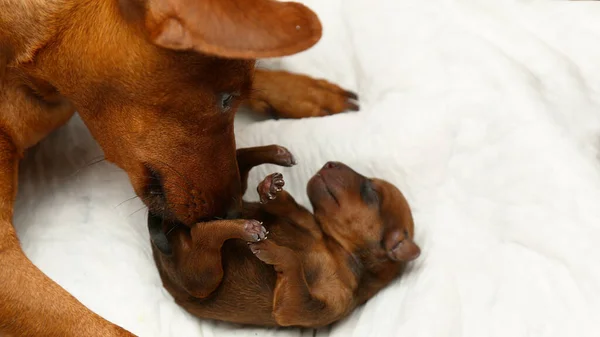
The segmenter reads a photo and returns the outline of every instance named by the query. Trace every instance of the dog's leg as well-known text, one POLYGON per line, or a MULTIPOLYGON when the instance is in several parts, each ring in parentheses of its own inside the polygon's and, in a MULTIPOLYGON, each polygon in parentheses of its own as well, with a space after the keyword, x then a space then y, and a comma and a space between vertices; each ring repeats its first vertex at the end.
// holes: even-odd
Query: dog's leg
POLYGON ((134 336, 119 327, 108 322, 88 309, 66 291, 41 272, 24 254, 12 223, 13 209, 17 186, 17 172, 19 153, 9 137, 0 131, 0 192, 0 334, 14 336, 134 336))
POLYGON ((281 166, 290 167, 296 164, 296 161, 292 154, 284 147, 276 145, 269 145, 260 147, 242 148, 237 150, 237 160, 241 178, 242 190, 243 195, 247 189, 247 182, 249 173, 252 168, 264 164, 273 164, 281 166))
POLYGON ((329 324, 343 316, 350 307, 352 299, 352 293, 339 282, 320 282, 319 286, 326 287, 326 296, 316 296, 306 281, 304 268, 302 262, 296 253, 289 248, 280 246, 268 240, 251 244, 250 248, 257 257, 266 264, 273 265, 277 273, 277 281, 274 294, 273 307, 273 315, 277 323, 282 326, 320 327, 329 324))
POLYGON ((355 94, 327 81, 315 79, 304 75, 290 73, 283 71, 273 71, 261 69, 256 69, 253 84, 253 92, 247 103, 250 109, 258 113, 276 118, 299 118, 323 116, 340 113, 346 111, 358 111, 360 107, 356 104, 359 97, 355 94))
POLYGON ((179 280, 179 285, 191 295, 197 298, 206 298, 220 285, 223 275, 223 270, 221 250, 225 241, 232 239, 238 239, 250 242, 256 242, 266 239, 267 230, 256 220, 220 220, 196 224, 191 230, 190 234, 179 231, 174 239, 178 241, 174 246, 174 253, 176 276, 179 280))

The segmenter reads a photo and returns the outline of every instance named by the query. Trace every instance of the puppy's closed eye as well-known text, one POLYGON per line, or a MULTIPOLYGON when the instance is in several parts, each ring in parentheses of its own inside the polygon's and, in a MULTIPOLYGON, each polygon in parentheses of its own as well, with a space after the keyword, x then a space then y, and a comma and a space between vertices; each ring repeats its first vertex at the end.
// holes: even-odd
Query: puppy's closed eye
POLYGON ((379 202, 379 197, 376 191, 375 190, 371 180, 367 179, 362 183, 360 191, 361 199, 368 205, 377 205, 379 202))

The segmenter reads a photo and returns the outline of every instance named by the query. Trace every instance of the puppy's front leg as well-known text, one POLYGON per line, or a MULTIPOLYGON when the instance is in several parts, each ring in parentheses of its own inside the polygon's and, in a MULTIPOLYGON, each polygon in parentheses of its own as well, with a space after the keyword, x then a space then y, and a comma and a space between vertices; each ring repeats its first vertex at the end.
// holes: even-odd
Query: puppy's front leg
POLYGON ((261 209, 269 213, 277 215, 284 218, 293 219, 292 223, 309 231, 315 238, 319 239, 323 236, 320 228, 314 220, 314 216, 305 208, 297 203, 295 200, 287 191, 283 190, 284 183, 283 176, 279 173, 274 173, 264 178, 257 188, 261 203, 261 209))
POLYGON ((316 117, 340 113, 346 111, 356 111, 360 109, 357 103, 358 96, 355 94, 327 81, 315 79, 301 74, 294 74, 283 71, 273 71, 261 69, 256 69, 253 84, 253 93, 247 104, 255 112, 277 118, 295 118, 316 117))
POLYGON ((0 132, 0 286, 0 335, 19 336, 135 336, 95 314, 40 271, 23 253, 12 222, 14 199, 16 194, 17 184, 18 151, 10 139, 0 132))
POLYGON ((350 306, 353 294, 336 279, 321 282, 319 286, 328 288, 327 296, 315 296, 305 278, 305 272, 302 262, 296 253, 289 248, 277 245, 268 239, 261 242, 250 244, 250 249, 259 259, 267 264, 273 265, 277 273, 277 280, 274 294, 273 309, 273 317, 280 326, 296 326, 313 328, 320 327, 330 324, 344 315, 350 306))
POLYGON ((205 298, 217 289, 223 277, 223 268, 221 251, 225 241, 232 239, 238 239, 250 242, 258 242, 266 238, 267 232, 260 222, 253 220, 221 220, 195 224, 190 234, 178 232, 175 238, 178 242, 174 245, 175 249, 174 253, 176 273, 180 286, 186 290, 189 294, 197 298, 205 298))
POLYGON ((265 164, 273 164, 286 167, 290 167, 296 165, 296 160, 289 150, 284 147, 277 145, 270 145, 266 146, 245 148, 241 148, 236 151, 237 160, 240 173, 242 188, 242 194, 246 193, 248 176, 251 169, 257 166, 265 164))

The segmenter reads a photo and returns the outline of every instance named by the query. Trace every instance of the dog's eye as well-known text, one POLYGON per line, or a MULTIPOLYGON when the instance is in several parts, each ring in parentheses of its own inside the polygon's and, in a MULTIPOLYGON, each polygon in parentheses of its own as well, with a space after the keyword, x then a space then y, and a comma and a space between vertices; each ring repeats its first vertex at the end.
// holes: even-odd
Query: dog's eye
POLYGON ((377 204, 379 201, 379 197, 373 186, 371 180, 365 180, 362 184, 360 194, 362 199, 366 204, 371 205, 377 204))
POLYGON ((235 93, 222 93, 220 97, 220 107, 223 112, 225 112, 229 111, 232 107, 234 103, 237 96, 235 93))

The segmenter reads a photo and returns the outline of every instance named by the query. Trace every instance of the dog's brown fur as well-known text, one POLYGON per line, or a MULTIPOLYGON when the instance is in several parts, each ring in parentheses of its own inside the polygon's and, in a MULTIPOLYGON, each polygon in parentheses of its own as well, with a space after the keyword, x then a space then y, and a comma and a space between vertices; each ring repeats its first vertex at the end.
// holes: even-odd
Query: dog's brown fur
POLYGON ((66 122, 77 111, 104 150, 106 158, 126 171, 137 193, 153 214, 191 226, 199 220, 240 214, 241 200, 230 197, 240 192, 233 128, 234 110, 245 100, 259 110, 284 117, 301 117, 335 113, 354 106, 347 101, 351 95, 335 86, 287 73, 254 70, 255 58, 288 55, 307 49, 320 39, 321 27, 316 15, 302 5, 261 0, 0 0, 0 206, 0 334, 20 336, 127 336, 131 334, 95 315, 37 269, 23 253, 12 224, 13 203, 17 190, 17 165, 24 151, 66 122), (298 101, 300 109, 276 101, 282 95, 298 101), (272 81, 292 83, 283 88, 271 85, 272 81))
MULTIPOLYGON (((329 162, 309 182, 307 189, 315 214, 298 205, 291 196, 282 190, 283 180, 280 174, 269 175, 257 188, 264 204, 244 203, 244 217, 253 220, 222 220, 197 225, 189 229, 181 227, 172 230, 169 240, 173 248, 172 256, 165 255, 153 246, 155 260, 164 285, 178 303, 191 313, 199 317, 253 325, 319 327, 327 325, 347 315, 357 306, 365 302, 400 274, 406 262, 417 258, 421 249, 413 242, 414 226, 409 206, 399 189, 384 180, 366 178, 341 163, 329 162), (207 226, 228 230, 206 231, 207 226)), ((288 151, 278 146, 270 146, 239 150, 238 159, 242 173, 246 173, 251 167, 265 162, 288 166, 294 162, 288 151)))

